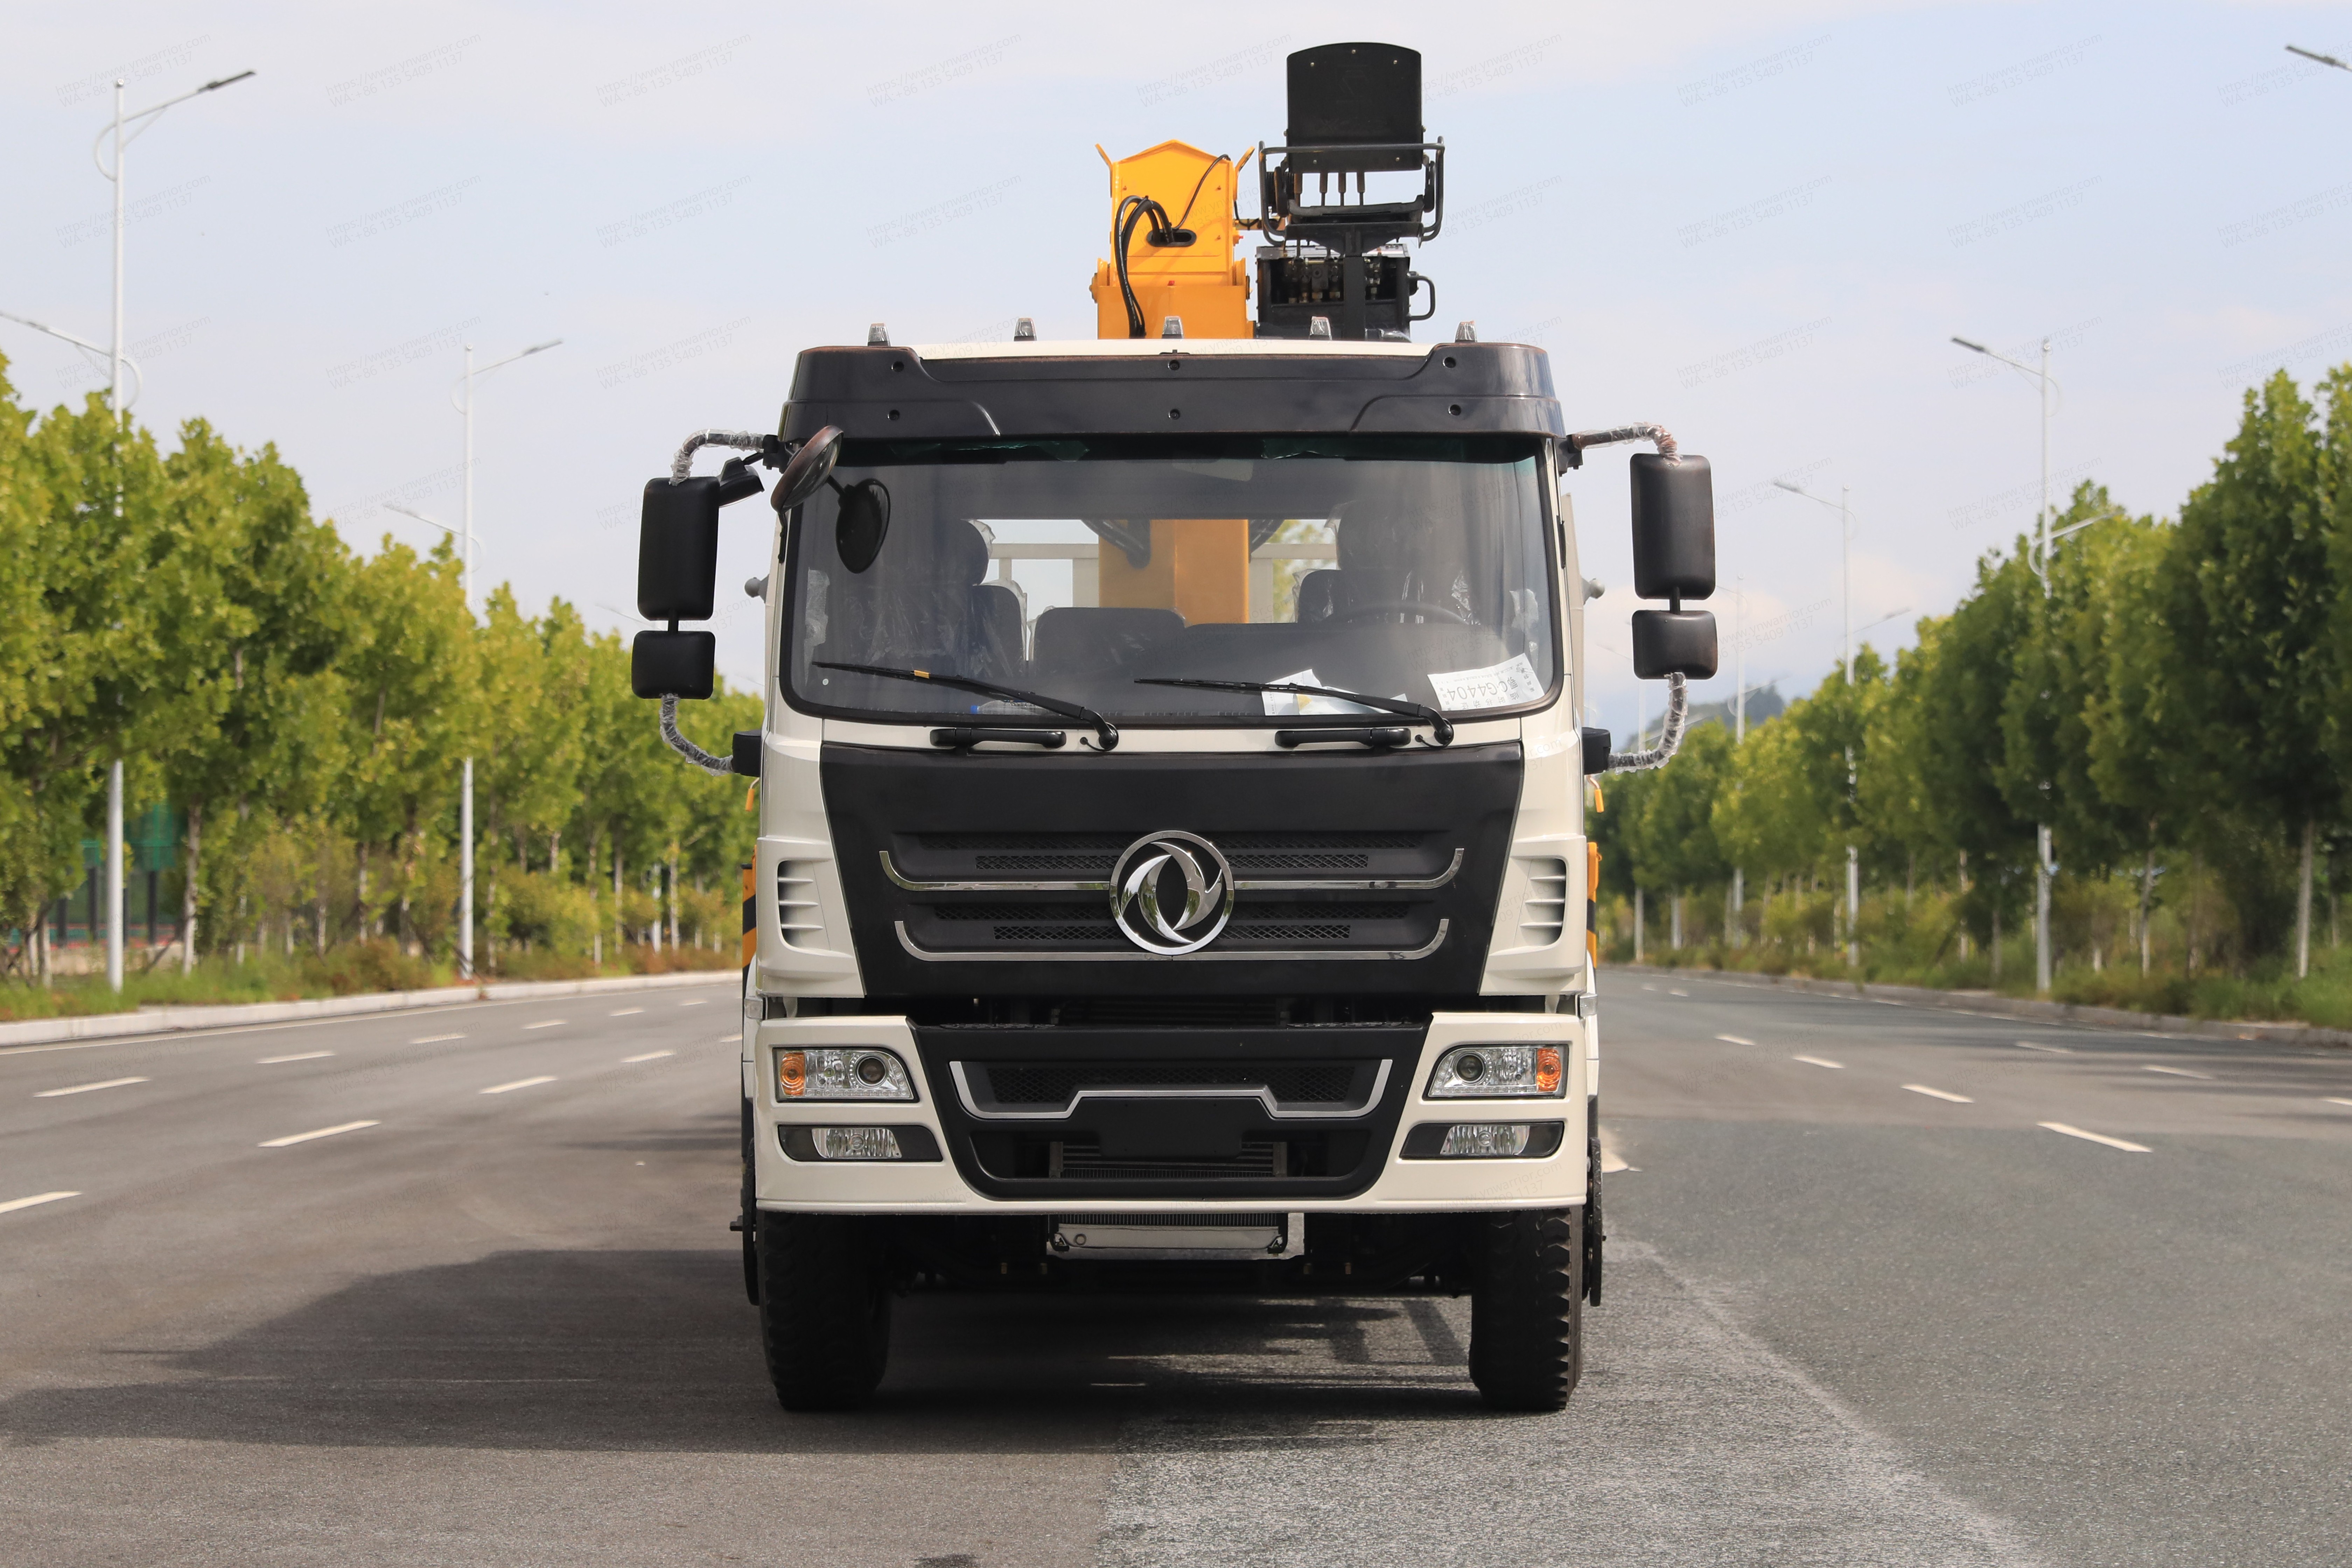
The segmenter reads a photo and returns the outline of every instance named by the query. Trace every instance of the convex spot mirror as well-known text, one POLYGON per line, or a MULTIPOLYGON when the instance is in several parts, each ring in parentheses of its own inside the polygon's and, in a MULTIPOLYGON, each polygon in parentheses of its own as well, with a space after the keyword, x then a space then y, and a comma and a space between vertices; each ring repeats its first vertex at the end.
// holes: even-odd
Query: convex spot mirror
POLYGON ((707 631, 647 631, 638 633, 633 641, 631 678, 634 694, 641 699, 669 698, 707 700, 713 694, 715 676, 715 635, 707 631))
POLYGON ((890 517, 890 494, 878 479, 869 479, 846 487, 836 487, 840 492, 835 538, 837 552, 843 566, 853 574, 866 573, 877 558, 887 536, 890 517))
POLYGON ((719 477, 692 477, 676 483, 665 477, 647 481, 642 497, 637 614, 655 623, 709 619, 714 610, 720 509, 761 490, 761 482, 740 458, 728 461, 719 477))
POLYGON ((781 514, 803 504, 828 481, 839 457, 839 444, 845 434, 839 426, 827 426, 807 440, 789 460, 772 494, 772 504, 781 514))
POLYGON ((1711 468, 1706 458, 1685 455, 1675 460, 1642 453, 1631 458, 1633 551, 1637 597, 1671 600, 1679 610, 1681 600, 1710 598, 1716 584, 1716 546, 1711 468))

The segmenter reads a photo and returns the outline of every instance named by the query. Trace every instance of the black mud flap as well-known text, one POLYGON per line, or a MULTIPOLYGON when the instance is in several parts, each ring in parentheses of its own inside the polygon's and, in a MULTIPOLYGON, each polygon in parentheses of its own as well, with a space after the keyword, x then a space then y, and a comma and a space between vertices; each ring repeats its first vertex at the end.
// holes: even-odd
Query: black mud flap
POLYGON ((747 1097, 741 1105, 741 1145, 742 1165, 739 1215, 730 1223, 730 1229, 741 1235, 743 1278, 749 1301, 757 1307, 761 1301, 756 1246, 756 1194, 752 1142, 754 1120, 751 1103, 747 1097))
POLYGON ((1601 1193, 1601 1147, 1598 1131, 1597 1096, 1588 1100, 1588 1183, 1583 1231, 1583 1295, 1588 1303, 1598 1308, 1602 1299, 1603 1250, 1605 1240, 1601 1193))

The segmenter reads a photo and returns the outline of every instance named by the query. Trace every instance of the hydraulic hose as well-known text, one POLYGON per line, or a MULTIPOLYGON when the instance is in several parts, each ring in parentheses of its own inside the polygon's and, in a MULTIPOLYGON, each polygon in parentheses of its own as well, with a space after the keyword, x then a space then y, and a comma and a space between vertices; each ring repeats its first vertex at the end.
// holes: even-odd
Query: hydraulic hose
POLYGON ((1644 422, 1603 430, 1573 434, 1568 437, 1570 446, 1580 452, 1589 447, 1640 440, 1648 440, 1654 443, 1658 454, 1671 462, 1679 463, 1678 447, 1674 437, 1658 424, 1644 422))
POLYGON ((751 451, 764 450, 763 437, 749 432, 707 429, 688 437, 674 457, 669 479, 672 484, 681 484, 689 477, 693 454, 700 447, 707 445, 751 451))

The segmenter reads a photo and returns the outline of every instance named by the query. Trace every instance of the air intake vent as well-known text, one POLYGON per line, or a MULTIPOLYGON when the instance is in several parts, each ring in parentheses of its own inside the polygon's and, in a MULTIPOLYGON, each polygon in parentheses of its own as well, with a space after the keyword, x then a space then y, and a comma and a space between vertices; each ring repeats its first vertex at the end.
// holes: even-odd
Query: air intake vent
POLYGON ((1522 861, 1528 877, 1529 889, 1520 923, 1523 946, 1549 946, 1559 941, 1563 931, 1568 896, 1568 866, 1562 858, 1538 858, 1522 861))
POLYGON ((811 952, 825 952, 828 946, 814 879, 817 861, 782 860, 777 864, 776 896, 779 937, 787 948, 811 952))

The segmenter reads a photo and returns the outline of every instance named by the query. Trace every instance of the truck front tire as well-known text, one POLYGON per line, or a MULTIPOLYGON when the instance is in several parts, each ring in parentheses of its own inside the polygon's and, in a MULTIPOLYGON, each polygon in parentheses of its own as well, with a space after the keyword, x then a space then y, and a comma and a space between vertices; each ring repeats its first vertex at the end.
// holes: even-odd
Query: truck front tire
POLYGON ((1469 1354, 1471 1377, 1489 1407, 1504 1411, 1555 1412, 1563 1408, 1581 1373, 1583 1216, 1581 1209, 1483 1214, 1471 1217, 1472 1327, 1469 1354))
POLYGON ((891 1292, 872 1223, 848 1216, 762 1212, 757 1221, 761 1330, 765 1362, 781 1405, 791 1411, 828 1411, 854 1408, 867 1401, 887 1370, 891 1292))

